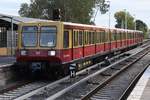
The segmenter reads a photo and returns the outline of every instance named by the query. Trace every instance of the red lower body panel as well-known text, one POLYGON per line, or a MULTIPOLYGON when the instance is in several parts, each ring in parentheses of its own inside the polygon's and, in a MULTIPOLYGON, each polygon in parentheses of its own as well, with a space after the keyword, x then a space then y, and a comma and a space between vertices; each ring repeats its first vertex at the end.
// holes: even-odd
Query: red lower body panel
POLYGON ((97 44, 96 47, 96 53, 100 53, 104 52, 104 43, 102 44, 97 44))
POLYGON ((105 43, 105 51, 109 51, 111 47, 111 43, 105 43))
POLYGON ((85 46, 84 49, 84 56, 89 56, 95 54, 95 45, 88 45, 90 46, 85 46))
POLYGON ((112 41, 114 42, 111 42, 111 50, 112 50, 116 49, 117 45, 116 46, 116 41, 112 41))
POLYGON ((121 48, 121 41, 117 41, 117 48, 121 48))
POLYGON ((64 49, 59 51, 59 57, 61 58, 62 62, 68 62, 72 60, 72 49, 71 48, 69 49, 64 49))
POLYGON ((78 59, 82 57, 83 57, 83 47, 79 47, 77 48, 73 48, 73 59, 78 59))

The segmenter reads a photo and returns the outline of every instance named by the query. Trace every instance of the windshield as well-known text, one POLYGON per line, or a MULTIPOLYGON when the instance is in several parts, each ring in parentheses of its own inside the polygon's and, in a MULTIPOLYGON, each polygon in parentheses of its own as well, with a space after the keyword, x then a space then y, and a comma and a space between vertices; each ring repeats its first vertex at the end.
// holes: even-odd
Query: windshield
POLYGON ((41 27, 40 41, 40 46, 53 47, 56 45, 56 27, 42 26, 44 27, 41 27))
POLYGON ((22 42, 23 46, 33 46, 31 47, 36 46, 37 42, 37 27, 33 26, 24 26, 22 30, 22 42))

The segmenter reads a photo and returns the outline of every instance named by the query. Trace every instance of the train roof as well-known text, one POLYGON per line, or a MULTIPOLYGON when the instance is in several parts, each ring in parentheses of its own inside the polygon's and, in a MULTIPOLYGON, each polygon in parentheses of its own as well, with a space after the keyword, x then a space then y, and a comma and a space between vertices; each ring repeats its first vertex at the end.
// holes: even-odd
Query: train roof
POLYGON ((83 27, 87 27, 96 28, 101 28, 107 30, 111 29, 109 30, 114 31, 116 30, 121 31, 133 32, 137 31, 135 32, 144 33, 142 31, 136 30, 125 29, 119 28, 113 28, 109 27, 111 28, 97 25, 91 25, 83 24, 75 23, 67 22, 63 22, 64 25, 77 26, 81 27, 79 26, 83 27))
POLYGON ((141 31, 135 30, 123 29, 119 28, 115 28, 109 27, 111 28, 108 27, 96 25, 80 24, 81 23, 64 22, 58 21, 46 20, 31 20, 33 21, 29 21, 25 23, 34 23, 47 22, 54 22, 61 23, 68 26, 74 26, 87 28, 91 28, 95 29, 98 28, 106 30, 109 30, 110 28, 110 31, 117 31, 115 30, 120 31, 125 32, 123 31, 131 32, 135 32, 135 31, 140 33, 144 33, 141 31))

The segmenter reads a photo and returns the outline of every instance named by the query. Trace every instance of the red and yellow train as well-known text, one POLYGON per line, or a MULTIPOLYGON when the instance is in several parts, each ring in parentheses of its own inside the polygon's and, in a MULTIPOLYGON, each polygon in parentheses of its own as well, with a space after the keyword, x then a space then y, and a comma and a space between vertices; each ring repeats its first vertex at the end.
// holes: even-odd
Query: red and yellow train
POLYGON ((130 48, 139 44, 142 43, 143 39, 143 34, 141 31, 129 30, 114 28, 109 28, 92 25, 88 25, 72 23, 56 21, 38 21, 40 22, 35 22, 21 23, 19 29, 18 40, 17 59, 17 63, 19 64, 23 64, 20 66, 28 66, 30 67, 28 68, 33 70, 31 71, 42 70, 45 72, 56 74, 64 74, 68 73, 68 69, 70 64, 74 63, 77 65, 75 69, 79 70, 97 61, 99 61, 102 56, 102 55, 106 55, 119 51, 124 51, 128 48, 130 48))

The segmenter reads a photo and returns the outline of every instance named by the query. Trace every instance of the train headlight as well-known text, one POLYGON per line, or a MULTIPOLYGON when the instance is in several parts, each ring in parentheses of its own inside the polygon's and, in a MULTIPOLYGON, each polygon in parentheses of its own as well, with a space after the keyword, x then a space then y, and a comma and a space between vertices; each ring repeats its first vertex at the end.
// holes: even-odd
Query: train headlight
POLYGON ((56 55, 56 51, 48 51, 48 55, 51 56, 55 56, 56 55))
POLYGON ((27 51, 25 50, 21 50, 21 55, 23 56, 27 55, 27 51))

